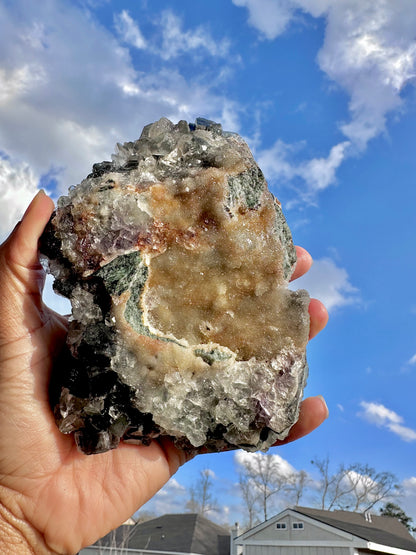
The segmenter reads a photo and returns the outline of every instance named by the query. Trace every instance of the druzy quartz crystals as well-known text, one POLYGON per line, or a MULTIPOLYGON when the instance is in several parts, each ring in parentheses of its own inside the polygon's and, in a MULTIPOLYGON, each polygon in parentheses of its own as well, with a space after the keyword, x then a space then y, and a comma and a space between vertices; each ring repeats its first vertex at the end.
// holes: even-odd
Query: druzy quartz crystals
POLYGON ((58 206, 41 239, 40 250, 55 278, 54 289, 70 299, 72 306, 67 345, 55 367, 51 383, 51 400, 60 431, 74 434, 78 447, 88 455, 117 447, 120 440, 144 444, 167 435, 180 447, 192 451, 218 451, 231 448, 262 451, 286 436, 297 417, 307 372, 305 350, 309 332, 308 293, 286 288, 296 262, 296 253, 279 202, 273 197, 246 143, 238 135, 222 131, 221 125, 199 118, 194 125, 181 120, 176 126, 166 118, 145 127, 139 140, 119 145, 112 161, 95 164, 90 175, 58 201, 58 206))

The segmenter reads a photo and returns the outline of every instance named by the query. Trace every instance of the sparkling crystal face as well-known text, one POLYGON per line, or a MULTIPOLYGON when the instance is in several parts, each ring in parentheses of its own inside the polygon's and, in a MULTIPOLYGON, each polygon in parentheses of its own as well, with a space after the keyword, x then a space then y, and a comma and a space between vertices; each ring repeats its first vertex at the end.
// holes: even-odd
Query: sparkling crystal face
POLYGON ((308 294, 286 289, 297 258, 279 203, 271 193, 245 142, 234 134, 223 133, 220 126, 204 120, 191 125, 161 120, 145 128, 139 141, 122 145, 112 161, 94 165, 92 174, 59 201, 58 208, 40 244, 56 279, 56 289, 70 298, 73 309, 68 341, 68 353, 57 386, 56 415, 58 424, 64 433, 75 432, 78 444, 84 452, 99 452, 116 446, 121 439, 145 443, 161 435, 171 435, 179 445, 187 449, 243 447, 250 450, 265 449, 278 438, 283 438, 296 420, 307 371, 305 352, 309 329, 308 294))

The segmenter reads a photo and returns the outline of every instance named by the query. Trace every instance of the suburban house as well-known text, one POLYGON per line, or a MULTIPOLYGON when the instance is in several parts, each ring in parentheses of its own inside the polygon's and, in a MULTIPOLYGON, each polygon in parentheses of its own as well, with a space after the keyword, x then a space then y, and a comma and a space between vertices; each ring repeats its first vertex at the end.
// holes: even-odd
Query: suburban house
POLYGON ((287 509, 270 519, 233 539, 232 555, 368 555, 372 554, 415 555, 416 551, 416 541, 404 526, 395 518, 375 515, 368 513, 363 514, 345 511, 330 511, 300 507, 295 507, 287 509))
POLYGON ((230 533, 224 528, 197 514, 189 513, 185 514, 170 514, 141 523, 121 526, 95 544, 80 551, 80 555, 186 555, 230 555, 230 533))

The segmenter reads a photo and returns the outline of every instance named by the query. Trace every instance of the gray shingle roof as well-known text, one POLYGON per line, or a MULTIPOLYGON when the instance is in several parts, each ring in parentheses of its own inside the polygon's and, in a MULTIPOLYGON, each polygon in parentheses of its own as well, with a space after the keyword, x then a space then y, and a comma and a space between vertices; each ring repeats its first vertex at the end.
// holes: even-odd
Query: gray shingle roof
POLYGON ((331 511, 300 507, 294 507, 294 511, 354 535, 371 542, 416 552, 416 541, 402 524, 395 518, 370 514, 372 516, 367 520, 364 514, 345 511, 331 511))
MULTIPOLYGON (((170 514, 131 526, 122 526, 116 530, 119 541, 126 540, 126 531, 128 535, 128 542, 124 546, 133 549, 141 549, 191 553, 195 553, 203 555, 230 555, 230 534, 226 529, 197 514, 186 513, 188 514, 170 514)), ((101 545, 106 545, 106 538, 110 539, 110 534, 101 540, 101 545)))

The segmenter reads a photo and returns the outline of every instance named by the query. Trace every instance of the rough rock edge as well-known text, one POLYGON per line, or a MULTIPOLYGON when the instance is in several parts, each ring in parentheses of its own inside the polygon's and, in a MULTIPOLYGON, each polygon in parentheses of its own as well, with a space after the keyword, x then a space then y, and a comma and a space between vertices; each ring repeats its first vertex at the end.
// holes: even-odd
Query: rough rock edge
MULTIPOLYGON (((83 340, 79 345, 69 345, 76 357, 66 348, 55 368, 51 385, 51 401, 59 427, 63 433, 75 432, 75 439, 80 449, 87 454, 106 451, 117 446, 122 437, 124 441, 147 444, 154 438, 170 434, 155 423, 151 414, 142 412, 126 401, 135 399, 137 392, 112 369, 112 358, 116 355, 119 344, 118 331, 110 324, 108 311, 111 305, 111 298, 105 286, 105 268, 91 273, 83 282, 81 290, 74 297, 74 292, 79 287, 79 278, 71 263, 62 253, 62 238, 66 235, 61 231, 55 232, 53 215, 41 240, 40 247, 51 272, 55 277, 54 290, 71 299, 75 313, 74 299, 83 298, 82 311, 89 304, 91 324, 82 330, 83 340)), ((197 447, 184 437, 172 437, 177 445, 189 451, 199 450, 214 451, 240 447, 249 450, 266 449, 278 439, 284 439, 298 416, 300 399, 306 381, 307 369, 305 354, 290 363, 292 371, 294 367, 298 370, 287 374, 297 381, 292 401, 288 408, 288 422, 286 427, 278 431, 271 430, 265 423, 270 420, 270 415, 257 422, 258 442, 245 444, 241 433, 236 429, 236 437, 224 436, 225 429, 219 426, 210 431, 203 445, 197 447)), ((105 173, 131 171, 137 162, 134 158, 137 142, 118 146, 118 154, 113 157, 113 161, 93 165, 93 171, 83 183, 91 179, 101 178, 105 173)), ((286 248, 285 276, 288 280, 297 261, 290 233, 279 205, 276 203, 276 227, 286 248)), ((221 126, 198 119, 195 126, 189 125, 190 130, 201 129, 222 134, 221 126)), ((254 382, 261 383, 271 377, 263 372, 259 363, 254 382)), ((218 353, 209 363, 210 353, 205 351, 198 354, 210 365, 218 361, 218 353)), ((301 304, 307 306, 309 299, 306 292, 297 292, 301 304)), ((70 324, 71 336, 75 335, 78 322, 74 318, 70 324)), ((152 131, 152 125, 143 130, 141 139, 145 140, 152 131)), ((59 204, 59 210, 64 210, 70 199, 62 198, 59 204)), ((173 125, 169 120, 161 120, 163 126, 171 130, 173 125)), ((256 202, 255 195, 247 199, 247 204, 256 202)), ((184 122, 180 122, 175 128, 184 128, 184 122)), ((122 349, 118 356, 126 356, 122 349)), ((288 388, 293 390, 293 382, 288 388)))

